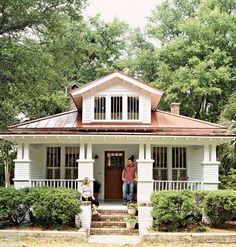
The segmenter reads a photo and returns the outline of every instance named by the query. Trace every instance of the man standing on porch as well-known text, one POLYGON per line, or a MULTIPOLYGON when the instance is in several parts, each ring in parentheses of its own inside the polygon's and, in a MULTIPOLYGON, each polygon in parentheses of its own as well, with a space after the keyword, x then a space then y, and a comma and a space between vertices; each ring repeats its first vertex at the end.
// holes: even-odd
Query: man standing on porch
POLYGON ((129 203, 132 199, 133 194, 134 186, 137 180, 137 168, 134 164, 134 156, 132 155, 128 160, 128 162, 124 169, 123 168, 122 176, 123 184, 122 188, 123 192, 123 205, 125 205, 129 203))

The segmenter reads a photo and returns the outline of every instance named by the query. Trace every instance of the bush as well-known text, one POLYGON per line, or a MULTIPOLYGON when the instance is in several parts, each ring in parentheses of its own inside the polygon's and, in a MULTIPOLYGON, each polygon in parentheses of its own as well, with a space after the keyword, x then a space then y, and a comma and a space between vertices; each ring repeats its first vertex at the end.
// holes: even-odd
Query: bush
POLYGON ((214 225, 219 225, 223 223, 236 217, 236 191, 231 190, 233 191, 227 190, 229 191, 223 190, 220 190, 216 191, 212 191, 208 193, 204 200, 204 211, 209 218, 211 219, 211 223, 214 225))
POLYGON ((220 175, 220 180, 219 189, 228 190, 236 190, 236 169, 232 169, 230 170, 228 175, 220 175))
POLYGON ((35 188, 30 190, 27 196, 27 202, 31 205, 34 223, 43 225, 52 226, 61 226, 70 224, 73 222, 74 224, 74 216, 81 212, 79 199, 80 195, 77 191, 69 189, 61 188, 48 188, 35 188))
POLYGON ((69 224, 74 223, 74 216, 81 212, 79 200, 80 196, 79 192, 70 189, 58 188, 46 188, 39 188, 16 190, 12 188, 4 188, 0 189, 0 219, 9 219, 15 224, 19 225, 25 221, 26 214, 28 213, 32 216, 31 221, 36 224, 51 226, 61 226, 69 224))
POLYGON ((17 190, 16 190, 12 188, 0 188, 0 220, 4 219, 9 220, 13 223, 13 224, 18 225, 24 222, 25 221, 25 217, 29 209, 29 205, 27 204, 25 200, 26 194, 28 190, 27 189, 17 190))
POLYGON ((177 228, 185 227, 191 224, 200 222, 202 217, 201 211, 199 207, 197 206, 196 202, 196 198, 193 192, 185 191, 174 191, 176 192, 168 191, 160 192, 154 193, 152 197, 153 207, 153 216, 154 218, 153 223, 153 227, 159 230, 166 231, 171 231, 179 229, 177 228))

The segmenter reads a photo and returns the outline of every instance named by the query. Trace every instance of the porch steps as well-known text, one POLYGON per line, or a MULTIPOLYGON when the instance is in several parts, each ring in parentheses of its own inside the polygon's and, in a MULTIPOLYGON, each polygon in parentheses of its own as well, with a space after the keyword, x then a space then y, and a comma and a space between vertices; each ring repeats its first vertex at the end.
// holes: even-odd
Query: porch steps
POLYGON ((127 210, 115 209, 102 209, 98 210, 98 212, 103 215, 97 219, 93 219, 92 222, 90 230, 90 235, 138 235, 138 229, 136 229, 130 230, 126 229, 126 224, 124 221, 124 219, 129 216, 128 215, 127 210))

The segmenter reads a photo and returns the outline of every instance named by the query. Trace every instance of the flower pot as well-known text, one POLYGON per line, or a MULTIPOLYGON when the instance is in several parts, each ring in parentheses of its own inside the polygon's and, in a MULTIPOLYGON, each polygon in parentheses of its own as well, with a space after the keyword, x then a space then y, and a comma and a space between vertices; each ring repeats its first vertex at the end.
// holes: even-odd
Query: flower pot
POLYGON ((126 226, 128 230, 133 229, 135 228, 135 224, 137 223, 130 222, 126 222, 126 226))
POLYGON ((135 216, 136 214, 136 209, 134 208, 128 208, 128 214, 132 216, 135 216))

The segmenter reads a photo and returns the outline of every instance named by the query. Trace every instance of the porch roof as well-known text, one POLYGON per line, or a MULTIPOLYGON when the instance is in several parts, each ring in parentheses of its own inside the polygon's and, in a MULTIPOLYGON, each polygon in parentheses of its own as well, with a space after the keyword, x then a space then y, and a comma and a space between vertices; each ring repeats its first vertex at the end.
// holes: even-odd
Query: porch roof
POLYGON ((87 124, 82 123, 82 117, 80 112, 76 110, 66 112, 26 122, 16 125, 10 126, 6 134, 58 134, 104 135, 112 135, 116 134, 123 135, 140 135, 161 136, 165 135, 170 136, 233 136, 225 132, 225 127, 220 125, 207 122, 167 112, 159 111, 152 112, 151 124, 130 123, 124 122, 114 123, 103 123, 99 122, 85 123, 87 124))

